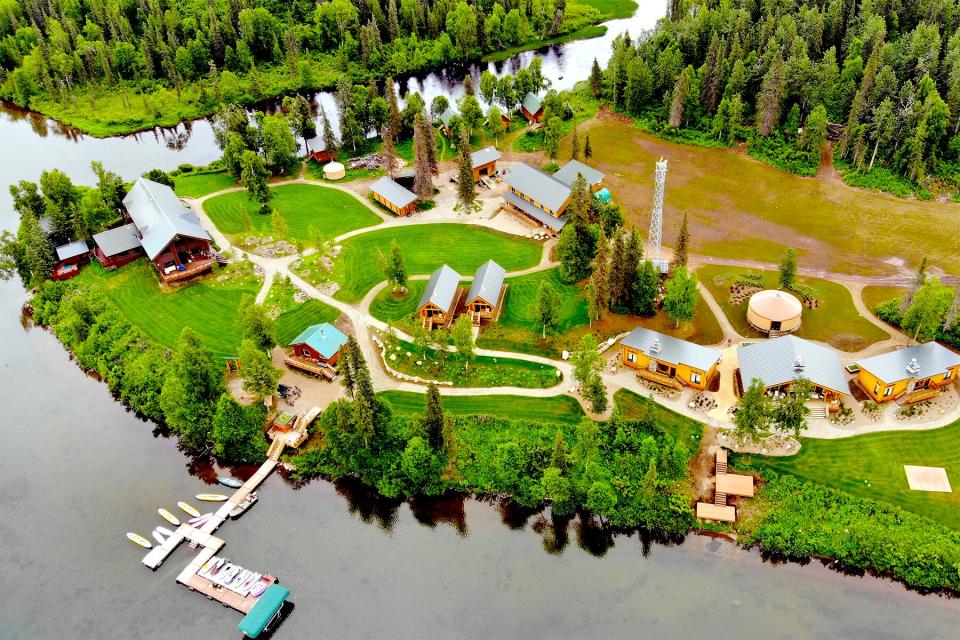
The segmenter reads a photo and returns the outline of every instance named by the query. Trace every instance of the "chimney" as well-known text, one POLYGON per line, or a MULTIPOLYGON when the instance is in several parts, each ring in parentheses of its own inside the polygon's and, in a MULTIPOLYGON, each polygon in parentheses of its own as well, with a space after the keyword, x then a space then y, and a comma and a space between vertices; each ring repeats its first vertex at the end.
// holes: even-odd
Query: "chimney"
POLYGON ((800 372, 798 371, 803 371, 805 366, 803 362, 803 359, 801 355, 797 355, 795 359, 794 366, 794 370, 800 372))
POLYGON ((650 351, 653 353, 658 353, 662 350, 662 346, 659 340, 659 338, 655 338, 651 346, 650 351))
POLYGON ((906 368, 907 372, 913 375, 919 373, 920 369, 920 364, 916 358, 912 358, 908 363, 906 368))

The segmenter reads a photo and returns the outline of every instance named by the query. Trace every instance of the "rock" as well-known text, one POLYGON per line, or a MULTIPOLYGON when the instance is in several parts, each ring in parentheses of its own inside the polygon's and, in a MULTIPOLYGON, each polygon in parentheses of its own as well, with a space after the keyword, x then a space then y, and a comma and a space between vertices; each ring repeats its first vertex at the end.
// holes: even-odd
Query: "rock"
POLYGON ((422 360, 417 360, 416 363, 417 366, 422 366, 422 360))
POLYGON ((390 360, 392 361, 396 361, 397 357, 396 354, 391 354, 390 356, 390 360))
POLYGON ((563 350, 561 354, 561 359, 565 361, 569 359, 570 358, 570 354, 567 350, 563 350))

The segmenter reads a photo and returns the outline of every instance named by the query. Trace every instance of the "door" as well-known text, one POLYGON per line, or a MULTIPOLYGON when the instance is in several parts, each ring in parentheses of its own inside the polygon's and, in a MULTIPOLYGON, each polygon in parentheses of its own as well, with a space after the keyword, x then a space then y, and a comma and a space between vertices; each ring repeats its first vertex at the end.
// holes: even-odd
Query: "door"
POLYGON ((781 321, 771 321, 770 331, 779 331, 781 328, 781 321))

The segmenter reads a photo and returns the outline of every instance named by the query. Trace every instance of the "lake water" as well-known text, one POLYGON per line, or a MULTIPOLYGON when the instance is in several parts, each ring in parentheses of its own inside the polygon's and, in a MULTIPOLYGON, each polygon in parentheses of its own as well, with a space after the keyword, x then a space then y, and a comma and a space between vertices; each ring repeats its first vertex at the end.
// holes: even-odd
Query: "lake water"
MULTIPOLYGON (((224 525, 225 554, 245 566, 275 574, 291 589, 294 609, 276 634, 276 638, 655 637, 956 637, 960 601, 912 593, 886 580, 840 575, 816 563, 773 565, 727 542, 694 535, 681 545, 650 544, 630 535, 611 539, 575 520, 553 531, 547 518, 460 497, 400 504, 380 499, 357 486, 316 481, 296 489, 276 473, 262 486, 260 502, 240 520, 224 525)), ((177 450, 175 443, 113 401, 104 385, 80 372, 51 333, 33 328, 19 316, 26 294, 17 282, 0 283, 0 399, 3 409, 3 454, 0 490, 0 638, 233 638, 241 616, 175 584, 175 577, 190 557, 183 547, 155 574, 140 565, 143 552, 123 538, 128 529, 146 534, 161 523, 155 509, 212 488, 218 470, 177 450)), ((89 161, 99 159, 129 179, 150 168, 205 163, 217 157, 208 122, 103 141, 68 132, 44 118, 7 109, 0 113, 0 229, 15 227, 6 186, 20 179, 35 180, 43 169, 59 167, 81 182, 90 181, 89 161)), ((616 28, 605 39, 569 44, 545 53, 545 68, 559 86, 583 77, 595 55, 602 59, 616 28)), ((418 91, 455 93, 457 83, 438 74, 412 81, 418 91)), ((663 13, 662 3, 647 4, 627 23, 633 33, 663 13)))

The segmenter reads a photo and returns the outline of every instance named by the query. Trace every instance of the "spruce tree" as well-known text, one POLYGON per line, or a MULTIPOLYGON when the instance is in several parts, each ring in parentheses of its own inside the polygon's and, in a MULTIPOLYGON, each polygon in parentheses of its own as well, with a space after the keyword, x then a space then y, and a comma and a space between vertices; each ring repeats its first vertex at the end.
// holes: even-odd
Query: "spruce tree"
POLYGON ((572 132, 571 145, 571 158, 574 160, 579 160, 581 152, 577 126, 575 125, 572 132))
POLYGON ((457 162, 457 203, 454 208, 456 212, 467 214, 474 213, 480 210, 481 204, 477 197, 470 155, 470 148, 469 135, 464 127, 461 132, 457 162))
POLYGON ((927 257, 923 256, 920 264, 918 268, 916 277, 911 287, 904 296, 901 302, 900 309, 901 314, 905 313, 912 304, 917 291, 923 286, 926 280, 927 257))
POLYGON ((350 352, 351 366, 353 373, 355 387, 354 400, 356 427, 364 440, 364 444, 368 448, 376 436, 378 403, 365 358, 356 340, 351 335, 350 352))
POLYGON ((383 149, 381 157, 381 163, 387 174, 392 180, 395 176, 397 163, 394 141, 394 133, 389 126, 384 126, 381 132, 383 144, 383 149))
POLYGON ((325 150, 330 153, 332 157, 335 157, 338 149, 338 141, 328 118, 323 107, 321 105, 321 114, 322 134, 325 150))
POLYGON ((563 434, 561 430, 557 428, 555 436, 555 442, 550 461, 550 467, 559 469, 562 473, 566 473, 569 469, 569 463, 567 449, 563 434))
POLYGON ((391 131, 397 134, 402 130, 402 121, 401 112, 399 107, 397 95, 392 77, 387 77, 385 84, 385 97, 388 102, 388 118, 387 122, 391 131))
POLYGON ((348 343, 342 347, 338 363, 338 371, 341 376, 341 383, 347 394, 351 399, 355 397, 356 383, 353 366, 354 350, 359 348, 355 338, 352 335, 348 337, 348 343))
POLYGON ((435 450, 440 451, 444 446, 444 427, 445 417, 442 405, 442 398, 435 384, 431 383, 427 386, 425 409, 423 416, 423 424, 429 445, 435 450))
POLYGON ((687 213, 685 212, 681 226, 679 231, 675 250, 672 263, 672 268, 687 266, 688 258, 688 244, 689 240, 688 221, 687 213))
POLYGON ((653 317, 657 311, 656 304, 660 286, 660 274, 650 259, 644 261, 639 265, 637 277, 633 286, 632 299, 632 310, 634 314, 644 317, 653 317))
POLYGON ((594 58, 589 78, 589 85, 594 98, 599 98, 601 94, 603 85, 603 79, 600 66, 596 58, 594 58))
POLYGON ((583 152, 586 163, 590 161, 592 157, 592 149, 590 141, 590 136, 588 131, 585 137, 583 152))
POLYGON ((788 290, 792 289, 795 283, 797 268, 797 259, 795 250, 788 247, 780 263, 778 274, 779 286, 781 289, 788 290))
POLYGON ((425 129, 432 130, 422 112, 416 115, 414 123, 414 192, 420 201, 425 201, 431 199, 433 195, 432 173, 431 169, 429 145, 430 134, 425 129))
POLYGON ((589 300, 592 308, 591 321, 600 319, 610 304, 610 290, 609 286, 610 272, 608 249, 608 241, 602 227, 597 243, 597 251, 593 261, 590 285, 591 286, 589 300))
POLYGON ((624 277, 624 266, 625 262, 624 247, 624 238, 625 232, 621 229, 614 236, 611 248, 611 255, 608 279, 608 286, 610 301, 610 308, 615 311, 622 312, 627 299, 626 281, 624 277))
POLYGON ((777 48, 772 62, 763 80, 757 100, 756 110, 757 116, 757 132, 763 136, 769 136, 773 133, 780 122, 782 104, 784 96, 784 63, 779 48, 777 48))

